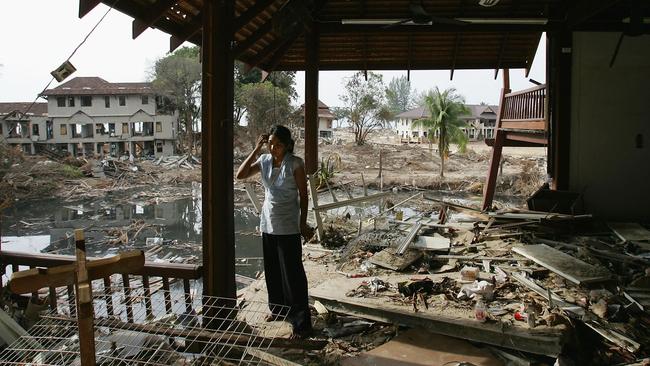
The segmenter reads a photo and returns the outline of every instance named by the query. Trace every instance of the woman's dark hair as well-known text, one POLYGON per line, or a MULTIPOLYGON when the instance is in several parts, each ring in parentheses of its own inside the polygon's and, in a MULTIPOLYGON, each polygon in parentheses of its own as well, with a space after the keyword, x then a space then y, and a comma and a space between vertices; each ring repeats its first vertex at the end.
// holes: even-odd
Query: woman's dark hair
POLYGON ((286 127, 282 125, 274 125, 270 131, 270 135, 276 136, 279 140, 285 147, 287 152, 293 153, 294 145, 294 141, 291 136, 291 131, 286 127))

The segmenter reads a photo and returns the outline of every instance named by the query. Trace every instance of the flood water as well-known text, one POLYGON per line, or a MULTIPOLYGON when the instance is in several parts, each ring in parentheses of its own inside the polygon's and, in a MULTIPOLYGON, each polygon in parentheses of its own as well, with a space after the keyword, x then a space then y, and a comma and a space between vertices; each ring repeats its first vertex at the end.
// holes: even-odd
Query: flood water
MULTIPOLYGON (((5 210, 2 222, 2 250, 74 255, 73 230, 79 228, 84 228, 88 256, 100 257, 109 256, 128 249, 140 249, 148 253, 148 260, 155 260, 184 263, 202 263, 201 241, 202 235, 200 185, 187 190, 180 197, 169 202, 140 198, 137 192, 126 192, 109 194, 102 198, 89 199, 67 202, 57 199, 42 200, 25 203, 17 202, 12 208, 5 210), (118 235, 114 228, 124 228, 141 219, 148 227, 141 230, 133 240, 136 229, 129 232, 129 244, 110 244, 118 235)), ((261 239, 254 234, 259 224, 259 219, 246 198, 238 203, 234 212, 236 237, 236 270, 238 274, 250 277, 263 270, 261 239)), ((376 202, 332 210, 330 214, 345 216, 348 211, 353 217, 375 215, 378 211, 376 202)), ((477 206, 480 198, 447 192, 425 192, 430 196, 446 199, 452 199, 460 203, 477 206)), ((396 203, 415 192, 403 192, 391 199, 396 203)), ((319 203, 333 202, 330 194, 320 194, 319 203)), ((402 209, 407 217, 417 213, 406 204, 402 209)), ((356 197, 363 194, 360 189, 352 193, 356 197)), ((429 212, 433 217, 438 212, 429 212)), ((463 214, 456 214, 459 219, 463 214)), ((348 198, 340 196, 339 200, 348 198)))
MULTIPOLYGON (((139 202, 129 199, 129 192, 98 199, 90 199, 71 202, 63 202, 58 199, 31 201, 27 203, 16 203, 12 208, 5 210, 2 222, 2 250, 74 255, 74 244, 72 236, 74 229, 83 228, 86 239, 87 255, 98 257, 110 256, 122 251, 132 249, 154 252, 147 259, 175 262, 201 263, 201 244, 202 232, 200 195, 195 194, 177 199, 170 202, 139 202), (147 227, 141 230, 133 241, 134 229, 129 232, 129 244, 111 244, 109 240, 117 238, 115 228, 124 228, 142 219, 147 227)), ((235 209, 237 273, 251 277, 263 269, 261 243, 261 239, 253 234, 260 220, 250 207, 245 206, 235 209)))

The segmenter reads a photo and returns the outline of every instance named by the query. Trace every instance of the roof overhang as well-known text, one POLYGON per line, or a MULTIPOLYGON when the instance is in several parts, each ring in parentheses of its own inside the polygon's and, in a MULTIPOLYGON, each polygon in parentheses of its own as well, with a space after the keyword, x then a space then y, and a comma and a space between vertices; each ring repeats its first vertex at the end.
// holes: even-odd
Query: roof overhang
MULTIPOLYGON (((501 0, 494 6, 482 7, 477 0, 425 0, 420 3, 433 20, 422 24, 409 23, 386 25, 386 19, 407 20, 413 16, 409 7, 413 0, 361 1, 339 0, 235 0, 235 9, 233 53, 235 57, 251 66, 268 70, 304 70, 306 66, 306 49, 305 32, 318 30, 319 70, 469 69, 530 68, 542 33, 565 29, 592 31, 623 31, 628 27, 631 14, 650 16, 650 5, 620 0, 578 0, 570 2, 559 0, 501 0)), ((201 45, 201 37, 203 0, 102 0, 80 0, 81 17, 101 1, 134 18, 133 33, 134 38, 151 26, 171 35, 170 48, 174 49, 186 41, 201 45)), ((643 24, 644 31, 648 31, 649 25, 643 24)))

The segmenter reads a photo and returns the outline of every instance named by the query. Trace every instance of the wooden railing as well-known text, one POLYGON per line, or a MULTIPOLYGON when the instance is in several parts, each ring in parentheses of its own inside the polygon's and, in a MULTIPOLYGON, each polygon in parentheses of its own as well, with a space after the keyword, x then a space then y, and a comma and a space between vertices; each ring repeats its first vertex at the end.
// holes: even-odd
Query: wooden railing
MULTIPOLYGON (((128 299, 134 286, 132 284, 138 280, 141 281, 144 297, 147 317, 153 314, 152 305, 150 300, 154 285, 164 290, 165 298, 165 309, 171 314, 172 304, 170 293, 170 283, 182 280, 186 311, 191 308, 191 282, 200 279, 202 275, 202 266, 198 265, 169 263, 145 262, 144 267, 138 272, 131 274, 116 275, 93 281, 94 293, 98 288, 107 296, 111 296, 116 289, 123 289, 124 297, 128 299), (121 276, 121 281, 117 281, 117 287, 113 278, 121 276)), ((11 266, 12 272, 17 272, 20 266, 48 268, 74 263, 76 258, 73 256, 5 251, 0 251, 0 274, 5 275, 7 266, 11 266)), ((71 285, 58 290, 67 291, 69 314, 75 314, 74 287, 71 285)), ((57 288, 49 287, 47 294, 49 304, 52 309, 57 309, 57 288)), ((126 301, 126 312, 128 321, 133 321, 133 313, 130 301, 126 301)), ((108 301, 107 306, 108 315, 117 316, 112 304, 108 301)))
POLYGON ((546 85, 541 85, 531 88, 506 94, 503 101, 501 108, 504 108, 501 118, 501 123, 500 128, 507 129, 536 130, 547 130, 546 85))

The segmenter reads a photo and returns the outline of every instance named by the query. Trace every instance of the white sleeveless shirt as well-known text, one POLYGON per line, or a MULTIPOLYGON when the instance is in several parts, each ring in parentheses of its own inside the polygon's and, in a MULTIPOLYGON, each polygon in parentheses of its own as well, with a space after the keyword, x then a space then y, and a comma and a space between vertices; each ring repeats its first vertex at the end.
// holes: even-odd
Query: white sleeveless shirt
POLYGON ((297 185, 295 181, 294 174, 295 169, 304 166, 303 159, 287 152, 279 168, 274 168, 272 154, 262 154, 255 163, 260 165, 261 179, 262 183, 265 189, 265 197, 260 216, 260 231, 264 233, 279 235, 300 234, 300 206, 297 185))

